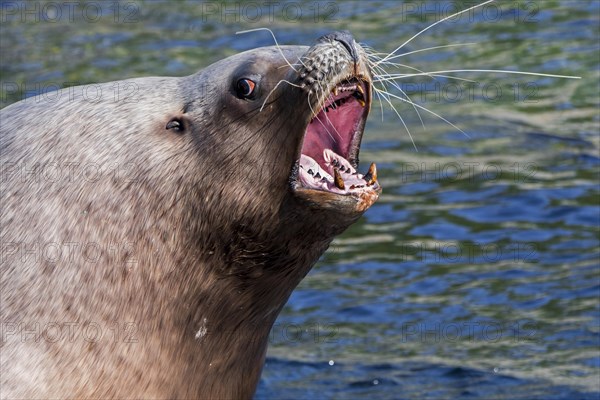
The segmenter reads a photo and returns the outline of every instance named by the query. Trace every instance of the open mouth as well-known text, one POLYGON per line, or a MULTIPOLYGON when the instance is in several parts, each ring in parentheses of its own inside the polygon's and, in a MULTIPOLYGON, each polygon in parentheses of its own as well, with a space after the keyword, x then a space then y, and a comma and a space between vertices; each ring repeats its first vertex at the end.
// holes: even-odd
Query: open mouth
POLYGON ((320 108, 310 122, 306 130, 299 160, 298 181, 303 188, 318 190, 344 195, 358 195, 362 193, 379 189, 375 164, 371 164, 367 173, 363 175, 358 172, 358 154, 362 134, 370 106, 370 89, 368 81, 354 77, 343 80, 336 84, 328 95, 323 100, 320 108))

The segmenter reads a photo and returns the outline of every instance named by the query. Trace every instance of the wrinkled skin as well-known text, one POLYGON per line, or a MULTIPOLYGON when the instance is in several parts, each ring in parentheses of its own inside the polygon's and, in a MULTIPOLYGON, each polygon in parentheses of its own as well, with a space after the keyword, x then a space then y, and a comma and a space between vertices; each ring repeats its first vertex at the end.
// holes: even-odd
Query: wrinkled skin
MULTIPOLYGON (((41 102, 30 98, 1 110, 1 323, 1 396, 12 398, 252 398, 264 361, 269 330, 291 293, 335 237, 355 221, 367 207, 363 200, 294 187, 293 176, 305 128, 312 115, 307 99, 307 89, 280 83, 259 112, 267 96, 281 79, 297 83, 301 81, 276 48, 260 48, 224 59, 193 75, 180 78, 142 78, 99 85, 103 95, 96 103, 85 99, 82 86, 41 102), (259 82, 254 101, 235 97, 235 83, 239 77, 252 77, 259 82), (114 98, 115 86, 128 89, 126 99, 114 98), (60 257, 47 252, 58 246, 63 249, 60 257), (180 129, 165 129, 175 119, 180 129), (36 164, 42 172, 32 172, 36 164), (56 340, 56 329, 63 335, 56 340)), ((351 57, 341 46, 324 41, 313 47, 282 47, 286 58, 294 62, 303 55, 318 54, 326 46, 341 58, 351 57)))

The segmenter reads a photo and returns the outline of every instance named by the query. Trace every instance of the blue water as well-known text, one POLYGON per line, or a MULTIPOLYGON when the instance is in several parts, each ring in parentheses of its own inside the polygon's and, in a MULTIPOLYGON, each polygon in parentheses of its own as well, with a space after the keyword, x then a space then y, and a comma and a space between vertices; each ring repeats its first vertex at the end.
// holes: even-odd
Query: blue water
MULTIPOLYGON (((454 75, 477 81, 463 86, 461 99, 451 99, 453 79, 439 77, 436 82, 424 77, 399 82, 416 102, 454 123, 462 132, 423 110, 424 129, 412 106, 392 100, 411 131, 415 145, 389 105, 375 102, 366 130, 361 155, 362 167, 376 161, 384 194, 362 219, 339 238, 295 291, 276 323, 256 399, 415 399, 600 399, 600 186, 599 43, 600 1, 519 2, 498 0, 499 19, 481 13, 440 24, 406 46, 404 52, 435 46, 472 42, 477 45, 419 53, 395 60, 426 71, 460 68, 508 69, 581 76, 581 80, 511 76, 485 73, 454 75)), ((43 90, 44 85, 66 82, 101 82, 135 76, 188 74, 229 54, 273 42, 268 34, 235 35, 236 31, 267 26, 274 30, 281 44, 310 44, 319 35, 338 29, 350 29, 358 40, 380 51, 390 51, 443 14, 444 7, 459 7, 463 2, 320 2, 338 7, 331 20, 323 8, 316 21, 309 12, 318 3, 302 2, 304 19, 228 19, 204 13, 198 2, 133 2, 138 8, 134 24, 110 19, 93 24, 79 19, 69 24, 25 23, 10 18, 2 25, 0 71, 2 106, 43 90), (39 83, 42 87, 28 87, 27 93, 12 93, 6 83, 39 83)), ((397 69, 391 72, 411 73, 415 70, 397 69)))

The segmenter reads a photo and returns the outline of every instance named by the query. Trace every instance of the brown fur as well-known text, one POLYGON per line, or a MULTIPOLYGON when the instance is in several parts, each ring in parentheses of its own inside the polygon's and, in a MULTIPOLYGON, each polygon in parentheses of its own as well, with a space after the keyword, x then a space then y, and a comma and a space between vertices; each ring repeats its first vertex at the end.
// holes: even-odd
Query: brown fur
MULTIPOLYGON (((28 99, 1 110, 1 312, 1 398, 250 398, 255 391, 265 355, 269 329, 291 293, 335 237, 359 217, 360 212, 341 215, 294 195, 288 181, 310 113, 303 90, 282 84, 274 91, 262 112, 257 111, 277 81, 295 76, 276 48, 262 48, 225 59, 192 76, 180 78, 145 78, 101 84, 102 98, 94 103, 82 97, 82 87, 61 91, 60 101, 28 99), (253 73, 261 76, 260 98, 250 103, 232 95, 232 79, 253 73), (127 101, 114 101, 114 86, 138 89, 127 101), (184 124, 181 132, 164 128, 173 117, 184 124), (50 252, 56 248, 64 249, 59 257, 50 252)), ((309 49, 305 47, 284 47, 286 57, 294 62, 309 49)), ((344 48, 328 44, 342 54, 344 48)))

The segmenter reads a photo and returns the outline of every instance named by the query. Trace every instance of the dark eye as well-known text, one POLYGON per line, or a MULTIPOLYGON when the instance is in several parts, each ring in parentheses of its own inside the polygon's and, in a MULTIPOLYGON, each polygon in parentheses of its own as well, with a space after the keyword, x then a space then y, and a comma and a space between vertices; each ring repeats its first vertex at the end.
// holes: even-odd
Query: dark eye
POLYGON ((238 80, 236 86, 236 91, 239 98, 252 98, 256 84, 255 82, 251 80, 246 78, 241 78, 243 79, 238 80))

